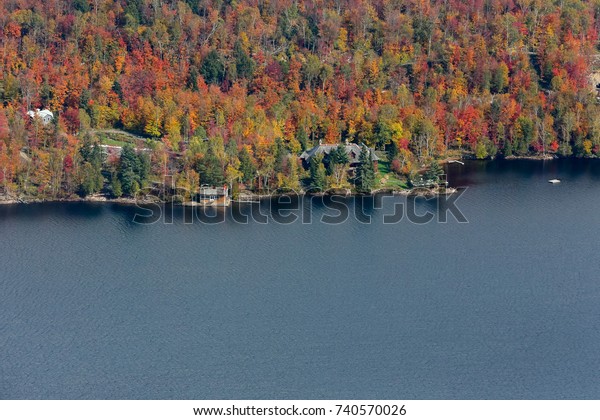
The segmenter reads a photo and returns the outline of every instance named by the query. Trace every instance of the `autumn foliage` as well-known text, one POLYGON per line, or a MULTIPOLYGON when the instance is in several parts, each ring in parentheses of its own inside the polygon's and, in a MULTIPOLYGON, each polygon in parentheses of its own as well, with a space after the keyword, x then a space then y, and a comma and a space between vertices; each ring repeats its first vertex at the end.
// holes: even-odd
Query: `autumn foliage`
POLYGON ((478 157, 555 153, 562 156, 592 156, 600 154, 600 123, 595 87, 590 81, 597 52, 600 6, 597 1, 569 0, 554 2, 542 0, 236 0, 131 0, 0 0, 0 189, 6 193, 51 196, 81 192, 87 176, 103 177, 106 189, 112 180, 122 180, 120 160, 105 160, 101 165, 85 160, 81 152, 85 135, 92 144, 103 130, 120 129, 151 140, 146 146, 151 149, 149 179, 173 175, 175 180, 191 190, 204 183, 244 183, 249 188, 295 184, 302 175, 294 156, 317 143, 357 142, 382 151, 396 150, 392 168, 401 174, 448 153, 465 153, 478 157), (57 118, 46 126, 26 116, 27 109, 49 108, 57 118))

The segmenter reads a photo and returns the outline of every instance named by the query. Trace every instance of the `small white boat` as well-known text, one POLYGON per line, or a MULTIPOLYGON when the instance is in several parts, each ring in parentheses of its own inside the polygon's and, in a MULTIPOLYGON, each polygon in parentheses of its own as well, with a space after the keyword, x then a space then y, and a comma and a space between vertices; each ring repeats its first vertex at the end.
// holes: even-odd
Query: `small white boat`
POLYGON ((462 165, 464 165, 464 162, 456 160, 449 160, 448 163, 458 163, 462 165))
POLYGON ((547 182, 554 184, 555 184, 562 182, 558 179, 551 179, 547 182))

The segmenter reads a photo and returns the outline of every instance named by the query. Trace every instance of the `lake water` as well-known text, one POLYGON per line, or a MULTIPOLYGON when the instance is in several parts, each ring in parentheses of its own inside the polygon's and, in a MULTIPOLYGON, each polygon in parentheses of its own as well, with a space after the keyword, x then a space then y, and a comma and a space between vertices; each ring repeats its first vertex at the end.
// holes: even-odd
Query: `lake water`
MULTIPOLYGON (((469 223, 460 223, 450 214, 446 223, 415 224, 406 218, 388 225, 382 219, 398 203, 408 203, 405 197, 384 198, 382 207, 368 200, 356 205, 372 222, 352 216, 342 224, 325 224, 319 218, 337 212, 319 202, 301 201, 301 213, 310 214, 313 223, 237 222, 227 209, 222 223, 188 223, 177 208, 174 216, 151 224, 134 223, 135 206, 70 203, 0 206, 0 399, 31 399, 355 399, 599 399, 600 390, 600 161, 562 161, 546 162, 473 162, 450 166, 449 184, 468 187, 456 204, 469 223), (546 180, 557 177, 563 182, 552 186, 546 180)), ((416 213, 440 215, 438 200, 416 200, 416 213)))

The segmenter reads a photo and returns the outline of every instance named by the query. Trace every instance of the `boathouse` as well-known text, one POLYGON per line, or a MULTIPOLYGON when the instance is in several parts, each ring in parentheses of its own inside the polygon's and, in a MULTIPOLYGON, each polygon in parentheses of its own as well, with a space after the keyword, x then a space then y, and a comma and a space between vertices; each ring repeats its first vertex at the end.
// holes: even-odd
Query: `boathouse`
POLYGON ((230 198, 228 194, 228 186, 216 187, 206 185, 202 185, 199 191, 198 196, 198 204, 206 206, 228 206, 230 203, 230 198))

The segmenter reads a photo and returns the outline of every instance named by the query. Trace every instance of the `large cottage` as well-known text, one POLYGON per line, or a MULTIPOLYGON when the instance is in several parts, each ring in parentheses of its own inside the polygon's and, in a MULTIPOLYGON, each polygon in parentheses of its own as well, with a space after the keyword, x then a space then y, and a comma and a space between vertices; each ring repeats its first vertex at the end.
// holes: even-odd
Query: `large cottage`
MULTIPOLYGON (((346 152, 348 156, 350 168, 355 168, 359 163, 360 154, 362 149, 362 145, 347 142, 344 144, 321 144, 303 152, 300 156, 301 159, 305 168, 308 168, 310 164, 310 159, 314 156, 320 155, 324 156, 328 155, 339 146, 345 147, 346 152)), ((373 148, 369 148, 369 149, 375 170, 376 172, 378 168, 378 158, 373 148)))

